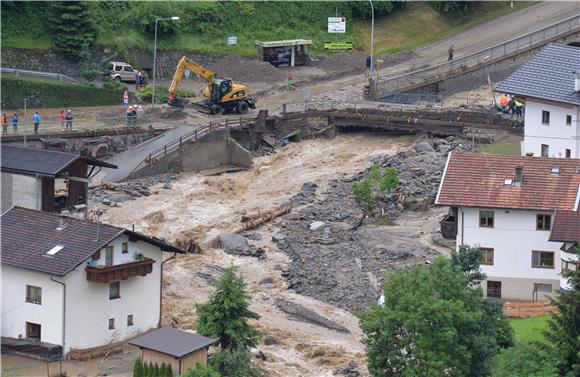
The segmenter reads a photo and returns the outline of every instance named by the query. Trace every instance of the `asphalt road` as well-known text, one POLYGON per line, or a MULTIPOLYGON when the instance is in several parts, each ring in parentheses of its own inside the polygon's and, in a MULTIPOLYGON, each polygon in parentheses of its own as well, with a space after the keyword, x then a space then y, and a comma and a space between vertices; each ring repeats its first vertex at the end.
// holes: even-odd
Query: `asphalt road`
POLYGON ((118 169, 109 169, 105 168, 92 179, 96 182, 119 182, 125 180, 130 173, 152 152, 170 142, 193 131, 196 127, 188 126, 178 126, 158 136, 124 152, 116 155, 106 161, 118 166, 118 169))

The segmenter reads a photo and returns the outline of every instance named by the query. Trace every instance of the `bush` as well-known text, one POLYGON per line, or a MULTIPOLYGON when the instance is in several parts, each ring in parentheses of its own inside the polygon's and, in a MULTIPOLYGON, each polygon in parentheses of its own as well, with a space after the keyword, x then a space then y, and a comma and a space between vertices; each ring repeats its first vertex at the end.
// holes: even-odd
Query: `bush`
POLYGON ((1 99, 4 104, 4 108, 9 109, 21 108, 23 104, 23 99, 28 97, 30 106, 41 107, 72 107, 95 106, 121 104, 123 97, 123 89, 113 89, 99 88, 74 84, 61 84, 56 82, 36 80, 31 80, 13 77, 3 76, 1 82, 1 99))
MULTIPOLYGON (((155 91, 156 103, 162 103, 167 102, 168 98, 168 87, 156 85, 155 91)), ((141 101, 146 102, 151 102, 152 94, 152 85, 148 84, 143 87, 138 93, 137 91, 137 96, 141 101)), ((182 98, 188 98, 195 97, 194 93, 185 89, 177 88, 176 93, 177 97, 182 98)))
POLYGON ((558 377, 557 369, 550 360, 545 360, 535 347, 530 344, 519 344, 519 345, 502 350, 502 352, 494 358, 493 362, 492 377, 558 377))
POLYGON ((223 350, 213 355, 210 364, 213 369, 219 372, 220 376, 235 377, 256 377, 261 375, 260 371, 251 367, 250 353, 246 350, 239 349, 232 351, 223 350))
POLYGON ((208 366, 204 366, 199 363, 197 363, 195 367, 196 368, 191 368, 186 371, 185 373, 180 375, 179 377, 220 377, 220 374, 210 367, 208 366))
POLYGON ((376 205, 376 201, 380 199, 384 194, 389 193, 398 186, 399 182, 398 174, 396 169, 392 167, 387 167, 383 174, 379 165, 375 164, 369 170, 365 172, 362 180, 353 184, 352 189, 357 203, 360 204, 364 202, 369 210, 373 210, 376 205))

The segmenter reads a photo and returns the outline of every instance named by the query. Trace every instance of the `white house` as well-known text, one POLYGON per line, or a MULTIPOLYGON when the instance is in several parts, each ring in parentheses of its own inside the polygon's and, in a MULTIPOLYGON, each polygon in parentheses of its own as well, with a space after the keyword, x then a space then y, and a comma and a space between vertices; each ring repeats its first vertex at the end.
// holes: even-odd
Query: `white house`
POLYGON ((508 93, 525 102, 525 111, 524 120, 525 124, 524 139, 522 146, 522 155, 531 154, 535 156, 554 157, 580 158, 580 47, 550 43, 536 55, 501 83, 494 91, 508 93))
POLYGON ((576 269, 578 258, 572 247, 580 238, 580 217, 579 213, 580 191, 580 159, 565 159, 519 156, 509 156, 474 153, 459 153, 451 152, 448 158, 436 200, 436 205, 451 206, 451 219, 458 246, 463 245, 479 245, 483 253, 482 271, 488 276, 482 286, 488 297, 529 300, 543 299, 562 287, 566 287, 566 281, 561 274, 563 268, 576 269))
POLYGON ((2 215, 1 279, 2 283, 2 337, 21 339, 36 339, 44 342, 61 345, 65 354, 72 350, 82 350, 122 341, 159 325, 161 312, 162 274, 163 265, 169 258, 163 258, 163 252, 180 253, 184 252, 162 240, 150 237, 125 229, 63 217, 58 215, 14 206, 2 215))

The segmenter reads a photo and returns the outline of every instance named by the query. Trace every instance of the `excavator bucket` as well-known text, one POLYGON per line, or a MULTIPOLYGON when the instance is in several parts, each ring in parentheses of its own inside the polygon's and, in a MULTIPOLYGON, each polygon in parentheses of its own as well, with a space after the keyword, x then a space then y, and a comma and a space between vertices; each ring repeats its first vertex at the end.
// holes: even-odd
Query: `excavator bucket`
POLYGON ((185 99, 179 98, 174 98, 173 100, 169 100, 167 101, 168 105, 175 107, 185 107, 187 101, 185 99))

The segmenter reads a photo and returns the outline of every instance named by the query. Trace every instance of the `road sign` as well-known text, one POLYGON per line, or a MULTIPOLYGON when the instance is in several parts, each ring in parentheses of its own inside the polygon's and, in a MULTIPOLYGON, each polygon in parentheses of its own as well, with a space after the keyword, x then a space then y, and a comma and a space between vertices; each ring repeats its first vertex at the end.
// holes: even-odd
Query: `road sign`
POLYGON ((328 17, 328 33, 345 33, 346 31, 346 18, 344 17, 328 17))
POLYGON ((231 36, 233 37, 228 37, 228 45, 236 45, 237 43, 237 36, 231 36))
POLYGON ((324 49, 328 50, 337 51, 348 50, 352 50, 353 48, 353 43, 351 42, 325 42, 324 45, 324 49))

